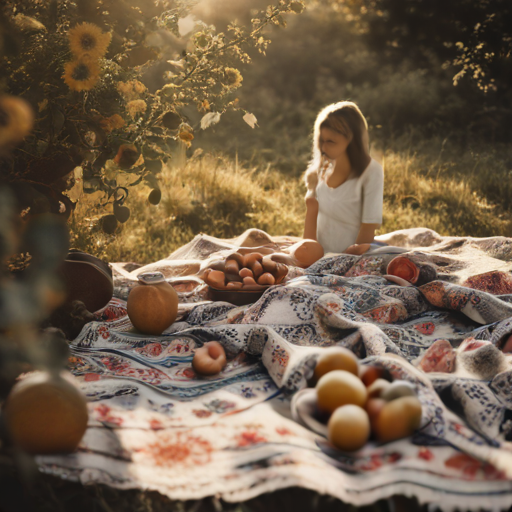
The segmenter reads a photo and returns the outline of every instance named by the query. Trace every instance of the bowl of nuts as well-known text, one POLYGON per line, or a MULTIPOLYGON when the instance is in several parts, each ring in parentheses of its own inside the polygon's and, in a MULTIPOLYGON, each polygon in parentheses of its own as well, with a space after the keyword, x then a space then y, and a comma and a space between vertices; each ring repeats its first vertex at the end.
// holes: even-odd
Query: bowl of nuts
POLYGON ((282 283, 288 272, 288 268, 286 264, 274 261, 271 254, 266 255, 256 252, 244 254, 234 252, 223 260, 215 262, 211 267, 204 270, 202 277, 210 289, 210 294, 213 300, 224 301, 237 305, 245 305, 257 301, 269 287, 282 283))

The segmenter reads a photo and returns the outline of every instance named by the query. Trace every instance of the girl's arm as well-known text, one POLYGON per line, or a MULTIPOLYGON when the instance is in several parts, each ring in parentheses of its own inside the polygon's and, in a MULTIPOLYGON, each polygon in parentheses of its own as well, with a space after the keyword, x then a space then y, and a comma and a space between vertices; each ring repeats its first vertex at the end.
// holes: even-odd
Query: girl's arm
POLYGON ((370 249, 370 244, 374 241, 375 231, 381 224, 376 224, 362 223, 359 232, 357 239, 355 244, 348 247, 344 252, 346 254, 358 255, 362 255, 370 249))
POLYGON ((374 240, 375 232, 380 226, 380 224, 376 224, 362 223, 355 244, 372 243, 374 240))
POLYGON ((306 239, 317 240, 317 220, 318 212, 319 208, 317 199, 313 197, 306 197, 306 213, 304 231, 303 238, 306 239))

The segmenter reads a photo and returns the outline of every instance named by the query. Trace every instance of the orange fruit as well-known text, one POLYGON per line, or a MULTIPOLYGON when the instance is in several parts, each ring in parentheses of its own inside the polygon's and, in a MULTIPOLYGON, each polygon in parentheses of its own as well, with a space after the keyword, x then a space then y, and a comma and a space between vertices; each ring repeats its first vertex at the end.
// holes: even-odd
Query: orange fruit
POLYGON ((40 454, 70 453, 76 449, 87 428, 88 416, 86 399, 74 384, 70 382, 71 374, 64 372, 60 375, 53 375, 46 372, 34 372, 15 384, 10 393, 3 407, 3 413, 6 427, 14 444, 30 454, 40 454))
POLYGON ((173 287, 167 282, 161 282, 153 284, 139 284, 132 289, 128 297, 127 306, 127 313, 134 327, 140 332, 146 334, 159 335, 175 321, 178 313, 178 305, 179 299, 177 294, 173 287))
POLYGON ((317 405, 319 409, 331 413, 337 408, 347 404, 353 404, 363 408, 367 400, 367 392, 366 388, 362 382, 356 375, 344 370, 334 370, 321 377, 316 386, 317 398, 317 405))
POLYGON ((317 380, 327 373, 334 370, 345 370, 357 376, 359 372, 358 358, 353 352, 346 348, 337 346, 335 347, 330 347, 323 350, 317 361, 314 372, 314 378, 317 380))
POLYGON ((369 439, 371 430, 369 417, 366 411, 359 406, 348 404, 336 409, 331 416, 328 422, 328 437, 330 442, 339 449, 347 451, 354 451, 362 448, 369 439))
POLYGON ((379 441, 391 441, 407 437, 413 434, 414 431, 420 427, 422 415, 422 408, 421 403, 417 397, 409 396, 404 396, 386 403, 382 408, 375 421, 375 434, 379 441))

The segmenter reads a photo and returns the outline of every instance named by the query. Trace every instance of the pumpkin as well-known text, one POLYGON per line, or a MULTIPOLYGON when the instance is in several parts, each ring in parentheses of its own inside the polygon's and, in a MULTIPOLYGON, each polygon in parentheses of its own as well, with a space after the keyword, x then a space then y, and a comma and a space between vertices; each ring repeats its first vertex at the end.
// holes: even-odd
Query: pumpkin
POLYGON ((73 378, 69 372, 63 372, 59 374, 51 374, 47 372, 34 372, 14 385, 4 405, 3 414, 7 430, 13 443, 28 453, 37 454, 71 453, 76 449, 87 428, 88 416, 86 399, 72 382, 73 378))
POLYGON ((141 333, 155 335, 159 335, 173 323, 177 316, 179 299, 177 293, 171 285, 167 282, 162 274, 158 272, 141 274, 138 276, 139 284, 132 289, 128 297, 127 306, 127 313, 134 327, 141 333))

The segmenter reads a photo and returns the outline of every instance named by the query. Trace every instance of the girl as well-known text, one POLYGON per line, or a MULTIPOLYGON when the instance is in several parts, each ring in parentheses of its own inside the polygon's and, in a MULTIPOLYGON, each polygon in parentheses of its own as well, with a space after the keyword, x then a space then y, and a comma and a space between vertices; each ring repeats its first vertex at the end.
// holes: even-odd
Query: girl
POLYGON ((318 113, 314 128, 313 155, 305 176, 308 191, 306 195, 306 212, 304 238, 318 241, 326 252, 361 254, 370 248, 370 244, 374 241, 375 231, 382 223, 383 190, 384 176, 382 166, 370 157, 367 122, 356 104, 345 101, 329 105, 318 113))

